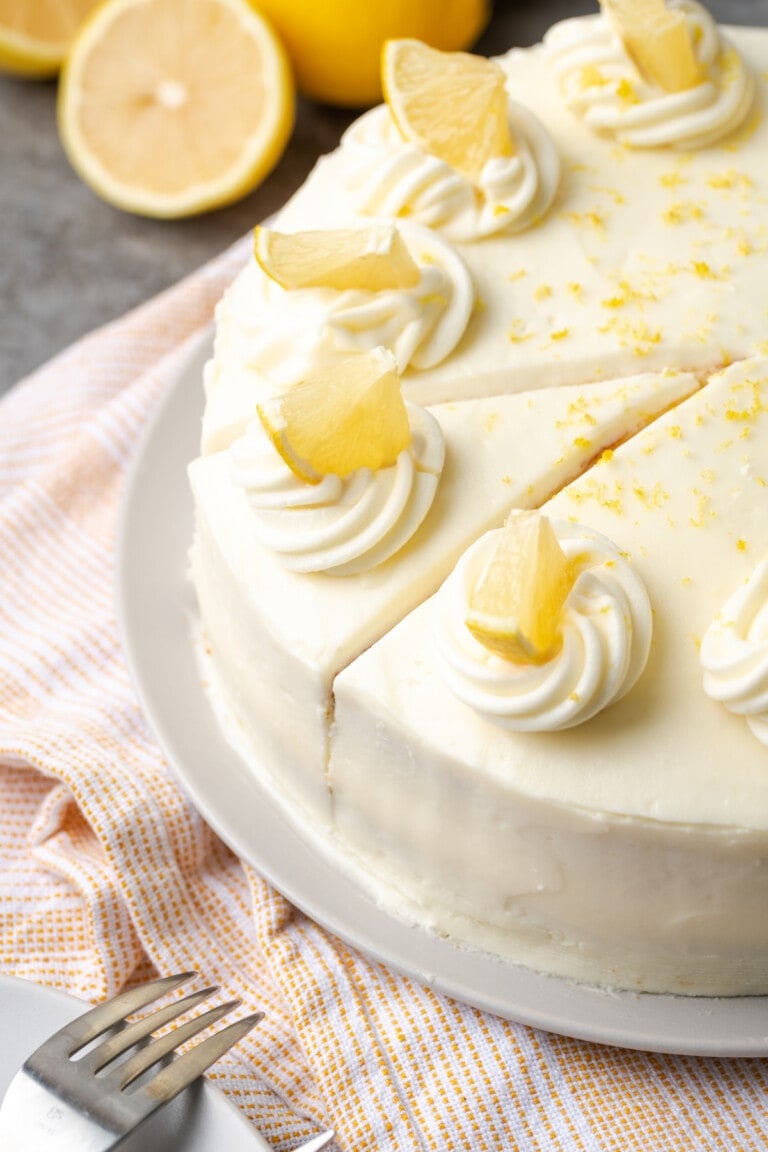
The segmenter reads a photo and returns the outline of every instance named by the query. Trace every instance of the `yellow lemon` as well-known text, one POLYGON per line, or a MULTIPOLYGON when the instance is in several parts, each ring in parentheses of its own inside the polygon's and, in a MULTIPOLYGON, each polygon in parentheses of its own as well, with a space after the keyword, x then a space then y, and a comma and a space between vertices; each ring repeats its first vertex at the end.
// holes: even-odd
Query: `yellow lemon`
POLYGON ((374 470, 394 464, 400 452, 408 447, 411 437, 409 421, 402 395, 395 357, 387 348, 379 347, 368 353, 356 355, 318 372, 257 409, 260 420, 276 449, 294 473, 308 483, 317 483, 326 473, 344 477, 359 468, 367 467, 374 470))
POLYGON ((415 286, 419 280, 419 270, 399 232, 392 225, 376 225, 365 228, 312 231, 286 234, 261 226, 255 230, 254 251, 257 262, 269 277, 285 288, 326 287, 342 290, 356 288, 372 291, 415 286))
POLYGON ((705 78, 695 55, 687 20, 683 11, 667 9, 664 0, 603 0, 603 5, 616 26, 626 49, 642 76, 665 91, 672 93, 687 90, 699 84, 705 78))
POLYGON ((494 156, 510 156, 514 150, 508 123, 504 73, 498 65, 487 59, 465 53, 448 53, 435 50, 416 40, 390 40, 385 46, 382 58, 382 74, 385 97, 393 117, 403 137, 443 160, 472 180, 477 180, 486 162, 494 156))
POLYGON ((285 52, 270 26, 247 0, 107 0, 86 22, 75 39, 62 78, 59 96, 59 126, 64 147, 74 168, 96 193, 120 208, 152 217, 178 217, 197 213, 237 200, 255 187, 277 163, 291 134, 294 112, 294 87, 285 52))
POLYGON ((513 512, 508 518, 497 545, 477 583, 470 593, 466 625, 475 638, 492 652, 516 663, 540 663, 551 657, 559 642, 560 620, 563 606, 573 583, 574 574, 548 519, 539 512, 513 512))
POLYGON ((300 92, 314 99, 347 107, 357 107, 378 102, 381 98, 380 55, 384 42, 390 38, 413 37, 445 50, 468 48, 473 44, 487 23, 490 13, 489 0, 339 0, 260 0, 260 7, 271 20, 287 47, 293 63, 300 92))
POLYGON ((16 74, 31 77, 55 76, 63 63, 74 35, 90 11, 100 0, 0 0, 0 68, 16 74))

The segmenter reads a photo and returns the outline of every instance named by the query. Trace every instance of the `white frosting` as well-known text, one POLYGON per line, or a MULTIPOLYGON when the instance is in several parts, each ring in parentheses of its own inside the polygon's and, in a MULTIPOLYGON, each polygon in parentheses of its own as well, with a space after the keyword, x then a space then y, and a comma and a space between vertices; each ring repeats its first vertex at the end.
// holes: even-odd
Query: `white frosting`
POLYGON ((728 600, 705 634, 700 651, 700 657, 704 672, 704 686, 706 693, 734 713, 745 717, 753 733, 762 744, 768 745, 768 556, 755 569, 748 581, 728 600))
POLYGON ((707 79, 691 89, 675 93, 664 92, 641 78, 611 22, 605 15, 565 20, 549 29, 544 42, 567 105, 595 131, 612 135, 620 142, 635 147, 659 147, 702 148, 728 135, 742 123, 753 103, 754 79, 737 50, 720 33, 712 17, 695 0, 671 0, 670 7, 683 9, 691 26, 693 49, 707 79))
POLYGON ((373 569, 398 551, 418 529, 433 501, 444 460, 444 437, 438 421, 424 409, 407 405, 412 434, 410 447, 402 452, 393 466, 374 471, 363 467, 343 479, 329 473, 317 484, 306 483, 292 472, 276 451, 259 420, 252 421, 245 434, 229 448, 232 482, 245 490, 253 515, 253 532, 258 542, 279 555, 284 566, 296 572, 324 572, 335 575, 347 575, 373 569))
POLYGON ((525 732, 558 731, 585 722, 629 691, 645 668, 650 648, 652 622, 650 605, 642 580, 608 539, 580 525, 558 520, 552 523, 565 554, 574 566, 577 575, 562 612, 562 643, 556 654, 543 664, 519 665, 497 656, 476 640, 466 626, 469 596, 499 536, 496 531, 481 539, 467 552, 435 600, 435 630, 443 675, 454 694, 467 705, 502 727, 525 732))
POLYGON ((409 366, 424 368, 438 364, 449 355, 462 336, 473 307, 474 293, 471 278, 461 257, 445 241, 421 228, 407 225, 399 228, 421 274, 414 287, 378 290, 318 288, 285 289, 265 275, 253 259, 244 274, 248 280, 232 299, 225 298, 218 321, 225 324, 229 339, 234 332, 238 341, 236 352, 240 360, 258 369, 274 386, 283 387, 293 384, 308 374, 355 351, 367 351, 383 344, 394 352, 401 373, 409 366))
POLYGON ((509 124, 517 153, 511 156, 491 158, 484 167, 477 186, 444 161, 423 151, 418 145, 403 140, 386 104, 373 109, 351 125, 342 138, 342 155, 346 158, 345 182, 359 212, 374 216, 406 216, 441 232, 453 241, 469 241, 496 233, 524 230, 546 213, 554 198, 560 178, 559 155, 546 129, 534 115, 517 103, 508 101, 509 124))

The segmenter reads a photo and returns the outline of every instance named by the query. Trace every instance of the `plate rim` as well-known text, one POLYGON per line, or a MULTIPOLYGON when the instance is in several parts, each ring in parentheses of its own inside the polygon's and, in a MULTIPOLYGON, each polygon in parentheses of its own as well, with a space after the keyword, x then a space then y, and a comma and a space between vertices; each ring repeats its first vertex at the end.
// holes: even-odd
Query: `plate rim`
POLYGON ((720 997, 669 995, 599 988, 543 973, 463 947, 392 916, 299 834, 272 793, 266 790, 221 733, 202 684, 193 649, 194 592, 184 573, 186 552, 191 542, 192 501, 186 478, 186 464, 197 454, 203 403, 202 367, 212 348, 213 326, 208 326, 189 341, 189 349, 147 422, 127 476, 118 520, 115 600, 120 640, 130 676, 144 713, 179 785, 221 839, 307 916, 371 958, 453 999, 518 1023, 576 1039, 643 1051, 709 1057, 758 1058, 768 1056, 768 996, 720 997), (184 716, 194 716, 192 736, 172 694, 171 684, 190 694, 184 716), (246 801, 256 801, 254 838, 239 823, 246 801), (212 761, 218 764, 214 788, 209 783, 205 766, 212 761), (241 803, 229 810, 224 798, 233 787, 241 803), (158 536, 151 528, 159 523, 174 526, 158 536))

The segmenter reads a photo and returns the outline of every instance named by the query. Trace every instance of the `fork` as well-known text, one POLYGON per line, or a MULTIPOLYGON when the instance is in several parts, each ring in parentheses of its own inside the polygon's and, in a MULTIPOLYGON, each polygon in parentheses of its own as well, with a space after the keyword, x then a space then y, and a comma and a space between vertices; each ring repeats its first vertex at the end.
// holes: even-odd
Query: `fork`
MULTIPOLYGON (((196 971, 161 978, 127 991, 86 1012, 51 1036, 27 1059, 9 1087, 0 1109, 0 1146, 7 1152, 107 1152, 202 1074, 264 1017, 256 1012, 221 1029, 179 1056, 174 1049, 208 1028, 241 1003, 236 999, 212 1008, 160 1037, 152 1038, 154 1032, 195 1007, 219 989, 213 986, 196 991, 135 1021, 125 1019, 196 976, 196 971), (144 1075, 159 1063, 160 1068, 150 1077, 144 1075)), ((296 1152, 319 1152, 335 1135, 326 1131, 296 1152)))

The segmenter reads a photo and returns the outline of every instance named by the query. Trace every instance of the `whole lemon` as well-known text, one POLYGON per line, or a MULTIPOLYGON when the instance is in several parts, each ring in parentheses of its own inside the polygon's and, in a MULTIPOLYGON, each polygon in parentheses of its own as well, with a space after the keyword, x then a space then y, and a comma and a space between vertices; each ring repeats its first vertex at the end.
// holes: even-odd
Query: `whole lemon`
POLYGON ((312 99, 345 107, 358 107, 375 103, 381 99, 380 54, 384 40, 391 38, 416 38, 442 50, 461 50, 471 46, 486 26, 490 15, 490 0, 257 0, 259 9, 269 18, 286 46, 294 68, 299 91, 312 99))

